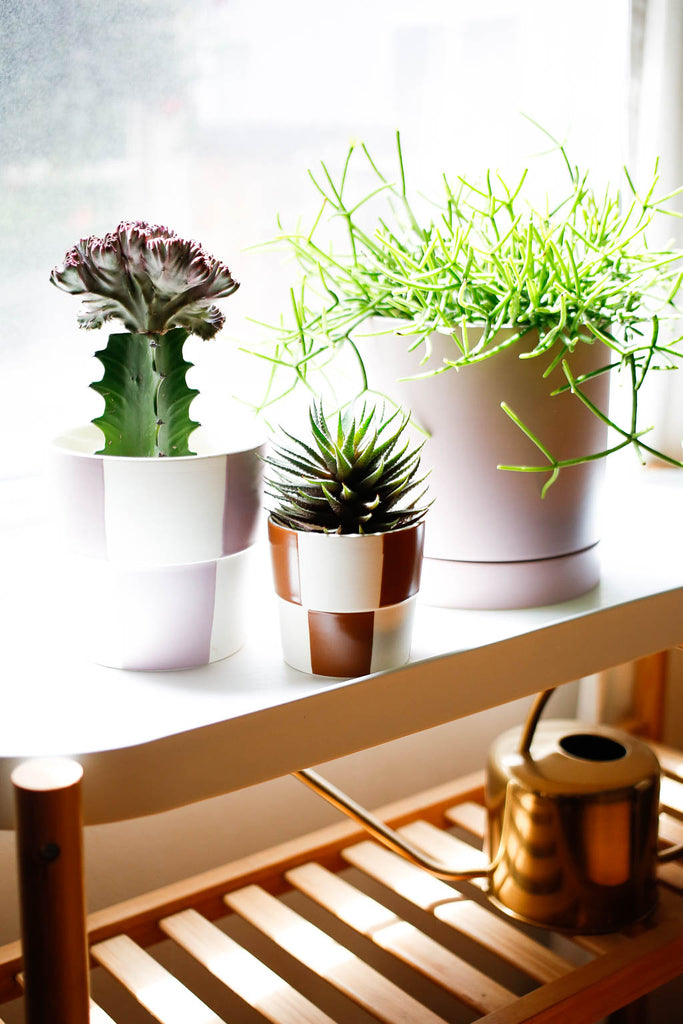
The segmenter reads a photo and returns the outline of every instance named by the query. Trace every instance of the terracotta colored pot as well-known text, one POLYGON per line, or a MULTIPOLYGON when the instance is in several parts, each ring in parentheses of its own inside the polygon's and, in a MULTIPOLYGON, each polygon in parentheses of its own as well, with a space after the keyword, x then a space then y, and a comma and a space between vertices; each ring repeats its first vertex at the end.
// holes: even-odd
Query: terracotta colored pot
POLYGON ((301 671, 327 676, 351 677, 395 668, 407 662, 410 652, 413 617, 420 582, 425 524, 381 534, 345 535, 297 531, 280 526, 270 520, 268 525, 274 580, 278 600, 284 660, 301 671))
MULTIPOLYGON (((542 465, 544 456, 499 407, 504 400, 558 459, 601 451, 606 445, 606 426, 569 393, 552 397, 549 392, 566 382, 561 368, 545 379, 541 376, 551 357, 522 360, 518 355, 533 348, 535 337, 530 334, 517 345, 481 363, 418 380, 400 380, 439 367, 458 352, 452 338, 435 332, 430 337, 433 354, 424 366, 418 365, 425 349, 409 350, 414 338, 385 333, 362 338, 362 350, 372 387, 410 409, 416 422, 430 434, 423 455, 425 465, 433 466, 429 487, 435 502, 427 522, 422 598, 431 603, 462 607, 501 608, 553 603, 575 597, 597 584, 599 575, 600 501, 605 462, 597 461, 563 470, 544 498, 539 495, 547 474, 506 472, 498 469, 498 464, 542 465)), ((603 344, 582 344, 572 362, 574 374, 586 373, 610 362, 603 344)), ((584 386, 594 404, 606 410, 608 399, 608 375, 601 375, 584 386)), ((470 347, 476 344, 478 329, 468 330, 470 347)), ((374 321, 376 329, 386 331, 387 321, 374 321)))
POLYGON ((261 511, 260 485, 264 445, 257 442, 230 452, 200 451, 197 455, 175 458, 135 458, 97 454, 102 434, 90 424, 57 438, 51 449, 50 470, 52 489, 66 547, 72 554, 82 607, 73 611, 86 626, 82 632, 89 656, 98 663, 121 668, 158 670, 193 667, 226 657, 241 647, 245 639, 244 594, 248 550, 254 543, 261 511))

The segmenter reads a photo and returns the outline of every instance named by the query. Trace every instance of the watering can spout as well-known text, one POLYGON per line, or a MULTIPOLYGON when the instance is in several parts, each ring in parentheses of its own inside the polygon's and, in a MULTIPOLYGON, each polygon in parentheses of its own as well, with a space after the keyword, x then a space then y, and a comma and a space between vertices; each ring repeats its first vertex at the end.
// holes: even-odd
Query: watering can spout
MULTIPOLYGON (((291 774, 344 814, 359 824, 383 845, 442 880, 454 882, 491 877, 496 867, 498 858, 483 866, 467 868, 446 864, 430 856, 397 832, 386 825, 347 794, 311 769, 302 769, 291 774)), ((547 689, 537 696, 525 725, 520 744, 520 753, 528 752, 539 720, 547 702, 555 689, 547 689)))
POLYGON ((364 828, 371 835, 389 849, 443 881, 466 881, 490 876, 493 870, 493 864, 469 868, 463 868, 435 859, 385 824, 341 790, 312 770, 303 769, 293 773, 296 778, 364 828))

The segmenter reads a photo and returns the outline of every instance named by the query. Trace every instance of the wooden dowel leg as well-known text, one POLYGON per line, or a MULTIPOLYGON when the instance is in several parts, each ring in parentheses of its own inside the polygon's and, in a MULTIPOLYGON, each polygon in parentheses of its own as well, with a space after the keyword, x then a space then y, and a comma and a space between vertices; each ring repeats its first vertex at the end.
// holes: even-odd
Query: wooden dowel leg
POLYGON ((89 977, 83 876, 81 790, 82 767, 76 762, 60 758, 46 758, 25 762, 13 771, 12 780, 15 790, 18 866, 25 982, 26 1024, 89 1024, 89 977))

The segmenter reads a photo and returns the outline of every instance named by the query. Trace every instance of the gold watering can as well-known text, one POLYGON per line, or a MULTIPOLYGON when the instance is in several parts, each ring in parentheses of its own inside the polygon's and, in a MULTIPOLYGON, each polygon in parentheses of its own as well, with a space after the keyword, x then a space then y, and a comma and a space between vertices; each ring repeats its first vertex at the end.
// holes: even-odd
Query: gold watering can
POLYGON ((357 822, 384 845, 447 882, 485 877, 490 900, 511 916, 530 924, 580 934, 616 931, 650 914, 657 905, 656 865, 683 855, 683 847, 672 847, 657 853, 660 774, 659 762, 647 743, 609 726, 584 724, 573 720, 538 722, 553 689, 539 693, 525 725, 505 732, 491 745, 485 786, 488 823, 485 847, 490 864, 470 870, 454 869, 424 853, 315 772, 305 769, 293 775, 357 822))

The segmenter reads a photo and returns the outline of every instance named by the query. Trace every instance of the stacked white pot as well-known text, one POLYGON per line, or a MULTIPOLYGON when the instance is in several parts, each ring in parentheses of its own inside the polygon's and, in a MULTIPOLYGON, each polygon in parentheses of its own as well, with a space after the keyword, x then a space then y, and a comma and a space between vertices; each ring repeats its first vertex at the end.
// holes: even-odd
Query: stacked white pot
POLYGON ((230 451, 203 451, 200 443, 193 443, 199 454, 175 458, 136 458, 97 454, 103 435, 90 424, 59 437, 52 446, 51 477, 66 546, 73 554, 83 635, 90 656, 99 663, 124 669, 163 670, 187 668, 219 660, 235 652, 245 641, 244 596, 250 549, 254 542, 261 509, 261 457, 265 447, 259 442, 230 451))

